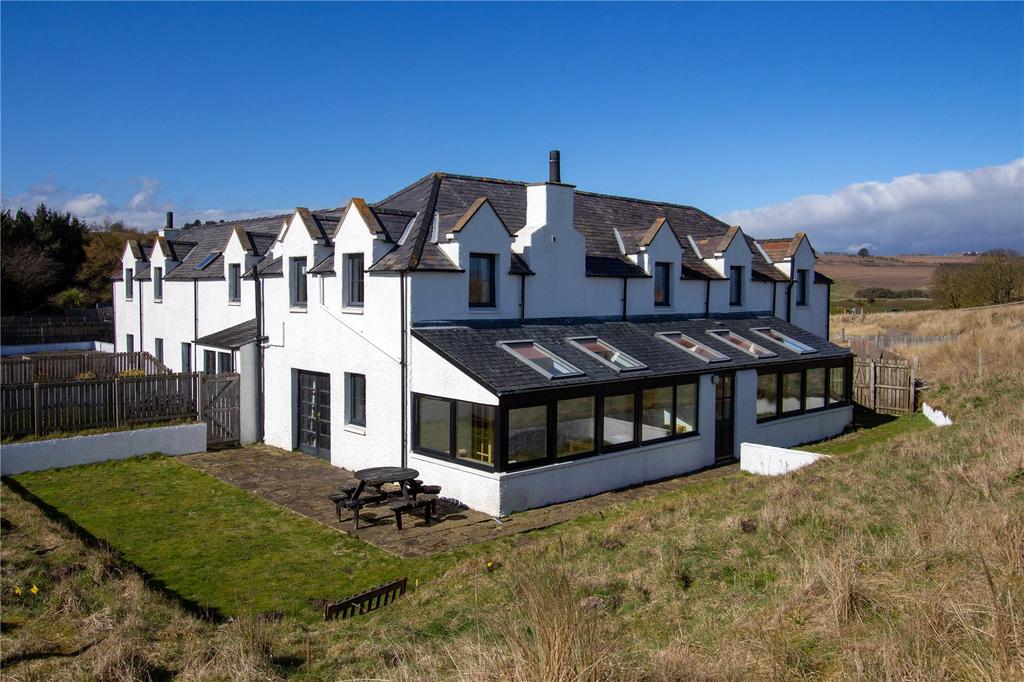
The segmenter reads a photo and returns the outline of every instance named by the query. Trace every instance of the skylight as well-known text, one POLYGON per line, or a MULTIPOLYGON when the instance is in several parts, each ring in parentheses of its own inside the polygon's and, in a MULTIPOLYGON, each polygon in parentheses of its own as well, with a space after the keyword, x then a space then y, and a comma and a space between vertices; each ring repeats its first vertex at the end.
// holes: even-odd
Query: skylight
POLYGON ((213 251, 208 254, 196 265, 194 269, 199 270, 203 270, 208 266, 220 255, 220 251, 213 251))
POLYGON ((738 349, 756 358, 765 358, 776 357, 777 354, 728 330, 723 329, 721 330, 709 330, 707 333, 716 337, 738 349))
POLYGON ((784 347, 794 352, 801 354, 817 353, 817 350, 778 331, 770 328, 752 328, 751 331, 784 347))
POLYGON ((579 376, 583 374, 579 369, 561 358, 548 351, 532 340, 500 341, 498 345, 532 368, 549 378, 554 379, 575 376, 579 376))
POLYGON ((596 337, 579 337, 566 339, 573 345, 617 371, 627 371, 645 369, 647 366, 607 343, 596 337))
POLYGON ((660 332, 655 335, 674 345, 675 345, 699 359, 707 363, 728 361, 729 358, 715 350, 708 347, 677 331, 671 331, 667 332, 660 332))

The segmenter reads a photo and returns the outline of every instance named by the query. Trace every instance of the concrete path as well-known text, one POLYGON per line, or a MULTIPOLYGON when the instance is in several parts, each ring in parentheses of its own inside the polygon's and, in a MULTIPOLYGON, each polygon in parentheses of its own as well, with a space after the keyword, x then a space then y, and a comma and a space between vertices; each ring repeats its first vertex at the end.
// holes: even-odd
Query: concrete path
POLYGON ((212 476, 262 497, 268 501, 318 521, 336 530, 348 533, 402 557, 422 556, 500 537, 542 528, 566 521, 584 513, 643 498, 737 472, 740 465, 732 464, 666 480, 601 494, 579 500, 513 514, 499 522, 485 514, 438 501, 438 519, 428 527, 419 514, 403 515, 403 531, 396 530, 393 514, 385 507, 367 507, 359 515, 367 523, 354 530, 351 513, 344 510, 339 524, 334 504, 326 499, 344 484, 354 480, 352 472, 304 454, 261 445, 249 447, 188 455, 179 459, 212 476))

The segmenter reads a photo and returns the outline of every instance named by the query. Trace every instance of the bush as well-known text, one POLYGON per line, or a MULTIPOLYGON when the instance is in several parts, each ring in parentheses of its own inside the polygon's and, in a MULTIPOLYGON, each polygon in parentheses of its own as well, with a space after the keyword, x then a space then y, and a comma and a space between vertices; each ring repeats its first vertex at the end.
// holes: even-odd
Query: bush
POLYGON ((74 380, 89 380, 97 378, 97 374, 93 371, 85 371, 79 373, 74 376, 74 380))
POLYGON ((117 376, 120 378, 128 378, 141 377, 145 376, 145 372, 140 369, 130 369, 119 372, 117 376))
POLYGON ((929 298, 928 292, 920 289, 913 289, 895 290, 883 287, 871 287, 858 290, 855 294, 856 298, 875 300, 879 298, 890 299, 929 298))

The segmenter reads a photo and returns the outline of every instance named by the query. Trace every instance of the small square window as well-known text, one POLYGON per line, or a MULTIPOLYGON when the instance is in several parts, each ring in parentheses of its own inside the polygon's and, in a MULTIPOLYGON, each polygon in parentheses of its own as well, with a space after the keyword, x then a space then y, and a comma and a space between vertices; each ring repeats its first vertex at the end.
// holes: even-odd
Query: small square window
POLYGON ((364 374, 345 373, 346 402, 345 409, 346 424, 365 428, 366 424, 366 378, 364 374))

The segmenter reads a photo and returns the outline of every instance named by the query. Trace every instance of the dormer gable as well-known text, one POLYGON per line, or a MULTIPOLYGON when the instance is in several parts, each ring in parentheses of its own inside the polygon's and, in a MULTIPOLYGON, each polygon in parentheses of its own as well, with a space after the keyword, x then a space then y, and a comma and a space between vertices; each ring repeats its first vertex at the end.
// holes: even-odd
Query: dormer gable
POLYGON ((353 197, 346 206, 340 218, 336 229, 332 237, 336 237, 341 231, 351 213, 360 217, 363 227, 376 239, 381 239, 386 241, 390 241, 390 237, 382 224, 376 215, 363 198, 357 197, 353 197))

